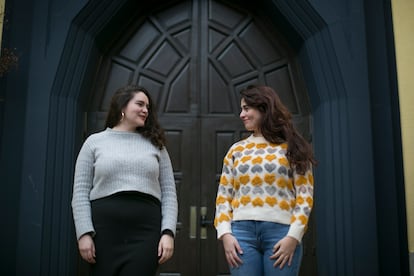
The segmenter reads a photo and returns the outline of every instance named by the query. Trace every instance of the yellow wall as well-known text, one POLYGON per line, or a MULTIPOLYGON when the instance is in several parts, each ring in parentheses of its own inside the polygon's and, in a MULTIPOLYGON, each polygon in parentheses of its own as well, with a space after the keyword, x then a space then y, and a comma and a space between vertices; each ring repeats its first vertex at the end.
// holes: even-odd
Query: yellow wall
POLYGON ((0 0, 0 46, 2 41, 2 36, 3 24, 4 12, 5 0, 0 0))
POLYGON ((410 253, 414 254, 414 16, 414 0, 392 0, 395 41, 397 65, 399 94, 403 149, 405 186, 406 197, 409 249, 410 253))

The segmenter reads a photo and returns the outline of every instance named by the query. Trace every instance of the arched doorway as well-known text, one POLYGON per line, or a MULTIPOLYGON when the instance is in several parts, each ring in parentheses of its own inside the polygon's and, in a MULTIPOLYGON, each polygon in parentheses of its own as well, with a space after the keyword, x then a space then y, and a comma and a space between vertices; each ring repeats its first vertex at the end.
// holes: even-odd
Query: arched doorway
MULTIPOLYGON (((179 220, 176 249, 173 260, 161 267, 160 271, 177 275, 224 275, 228 272, 221 246, 216 240, 216 234, 211 222, 214 215, 214 200, 224 154, 230 145, 244 135, 244 129, 238 118, 239 102, 238 91, 250 83, 266 83, 276 89, 293 114, 297 126, 306 137, 311 138, 310 115, 310 106, 294 53, 272 23, 263 16, 263 11, 255 11, 223 2, 210 0, 174 2, 158 8, 146 9, 115 38, 116 43, 103 46, 106 50, 96 71, 96 77, 86 112, 86 135, 101 129, 112 93, 119 87, 127 83, 139 84, 150 90, 158 108, 158 115, 167 135, 169 151, 172 159, 179 198, 179 220)), ((316 272, 316 265, 312 226, 310 233, 306 236, 304 266, 307 276, 316 272)))

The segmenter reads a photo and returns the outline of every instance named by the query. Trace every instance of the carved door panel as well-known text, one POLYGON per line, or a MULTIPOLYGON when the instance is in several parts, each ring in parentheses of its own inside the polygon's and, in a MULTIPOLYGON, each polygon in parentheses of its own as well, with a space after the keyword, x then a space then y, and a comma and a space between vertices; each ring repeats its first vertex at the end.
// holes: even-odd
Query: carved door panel
MULTIPOLYGON (((238 116, 240 108, 239 90, 251 83, 263 83, 274 87, 293 114, 298 126, 306 137, 310 137, 310 111, 308 98, 300 77, 300 71, 295 62, 294 56, 272 24, 257 16, 248 9, 228 2, 196 0, 177 2, 145 11, 128 30, 123 31, 118 41, 104 57, 98 69, 96 85, 91 96, 85 126, 88 134, 101 129, 112 93, 119 87, 129 83, 139 84, 149 90, 156 104, 159 119, 167 137, 167 147, 172 160, 179 201, 179 219, 175 253, 173 259, 160 267, 160 275, 226 275, 228 271, 221 244, 216 240, 216 233, 212 225, 217 187, 224 155, 230 145, 246 134, 238 116)), ((306 275, 312 275, 308 269, 306 275)))

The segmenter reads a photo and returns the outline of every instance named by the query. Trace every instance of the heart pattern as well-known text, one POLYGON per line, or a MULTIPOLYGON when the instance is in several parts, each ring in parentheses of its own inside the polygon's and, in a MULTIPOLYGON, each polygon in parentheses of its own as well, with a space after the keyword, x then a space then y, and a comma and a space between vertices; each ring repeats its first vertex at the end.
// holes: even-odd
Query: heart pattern
POLYGON ((286 167, 282 166, 281 165, 278 169, 278 173, 282 175, 287 175, 288 173, 288 169, 286 167))
POLYGON ((250 192, 251 188, 252 187, 247 186, 243 186, 241 189, 241 191, 243 195, 246 195, 250 192))
POLYGON ((282 190, 279 190, 278 192, 278 196, 282 198, 288 198, 288 196, 286 192, 287 191, 282 190))
POLYGON ((250 166, 247 164, 243 165, 240 165, 238 168, 239 171, 244 174, 245 173, 248 171, 250 166))
POLYGON ((230 171, 228 167, 227 166, 223 166, 223 170, 222 168, 223 173, 228 174, 229 174, 230 171))
POLYGON ((253 150, 246 150, 244 153, 244 155, 249 155, 255 151, 253 150))
POLYGON ((267 186, 266 185, 265 190, 269 195, 274 195, 276 192, 277 188, 274 186, 267 186))
POLYGON ((256 151, 255 154, 255 155, 264 154, 265 152, 265 150, 261 149, 260 149, 256 151))
POLYGON ((257 211, 257 218, 272 221, 276 218, 292 218, 292 222, 288 219, 285 223, 301 229, 298 233, 304 230, 311 212, 313 203, 313 180, 312 169, 307 170, 306 175, 293 177, 293 171, 286 156, 287 150, 287 144, 272 144, 262 140, 256 143, 252 137, 235 143, 225 157, 217 195, 221 199, 217 201, 215 223, 217 230, 226 229, 232 226, 217 227, 222 224, 230 225, 233 215, 236 210, 238 219, 243 219, 245 209, 250 215, 257 211), (261 209, 265 209, 266 217, 262 216, 261 209))
POLYGON ((253 189, 253 194, 263 194, 264 193, 263 189, 259 186, 255 186, 253 189))
POLYGON ((302 186, 299 186, 298 188, 298 192, 304 194, 308 192, 306 191, 308 191, 306 187, 302 186))
POLYGON ((226 187, 220 185, 219 188, 219 192, 222 193, 226 193, 227 190, 226 187))
POLYGON ((264 167, 266 171, 270 173, 276 169, 277 165, 273 163, 268 163, 264 164, 264 167))
POLYGON ((254 165, 251 170, 253 174, 254 173, 259 173, 263 171, 263 168, 259 165, 254 165))
POLYGON ((269 147, 271 148, 267 148, 266 151, 270 154, 272 154, 276 152, 277 150, 277 148, 269 147))
POLYGON ((236 152, 233 154, 235 158, 239 158, 244 155, 240 152, 236 152))

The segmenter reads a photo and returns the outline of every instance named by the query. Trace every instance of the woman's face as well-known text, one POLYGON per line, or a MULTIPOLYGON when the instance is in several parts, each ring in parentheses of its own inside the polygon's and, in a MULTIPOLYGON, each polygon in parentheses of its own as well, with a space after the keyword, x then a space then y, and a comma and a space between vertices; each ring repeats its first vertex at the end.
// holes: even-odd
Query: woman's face
POLYGON ((126 107, 123 109, 124 117, 120 123, 125 125, 133 131, 136 127, 143 127, 148 116, 149 104, 149 100, 147 96, 142 92, 137 92, 133 97, 128 103, 126 107))
POLYGON ((262 119, 262 115, 259 110, 250 106, 246 104, 245 100, 242 97, 241 102, 241 110, 240 117, 246 129, 246 130, 255 132, 253 133, 256 134, 261 134, 260 127, 262 119))

